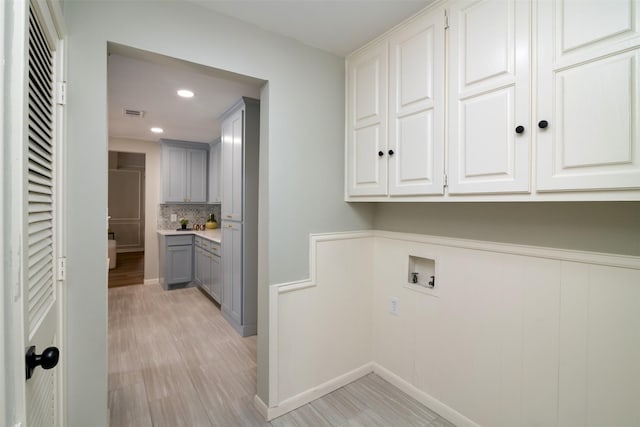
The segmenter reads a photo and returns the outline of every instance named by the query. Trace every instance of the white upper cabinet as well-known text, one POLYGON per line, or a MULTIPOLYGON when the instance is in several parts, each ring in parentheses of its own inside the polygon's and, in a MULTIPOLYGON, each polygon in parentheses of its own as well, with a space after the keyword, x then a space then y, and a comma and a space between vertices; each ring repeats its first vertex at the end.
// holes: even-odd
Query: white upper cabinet
POLYGON ((387 195, 387 91, 388 63, 388 45, 386 41, 369 47, 347 59, 347 104, 347 159, 346 168, 347 190, 349 195, 387 195))
POLYGON ((531 130, 530 125, 531 108, 530 103, 530 41, 531 3, 522 1, 487 0, 461 0, 451 4, 449 36, 449 193, 454 194, 517 192, 529 192, 531 130))
POLYGON ((391 35, 389 45, 390 52, 389 107, 389 137, 388 141, 389 195, 420 195, 443 194, 444 190, 444 51, 445 13, 441 12, 419 17, 391 35))
POLYGON ((640 0, 439 0, 346 58, 346 199, 350 201, 551 201, 640 200, 640 0))
POLYGON ((542 191, 573 190, 640 189, 640 139, 638 133, 640 106, 640 53, 639 48, 640 2, 630 0, 588 1, 570 0, 538 0, 537 100, 537 188, 542 191))
POLYGON ((347 59, 347 196, 402 196, 444 194, 444 42, 445 20, 444 9, 434 13, 418 16, 407 25, 396 30, 387 38, 364 48, 347 59))

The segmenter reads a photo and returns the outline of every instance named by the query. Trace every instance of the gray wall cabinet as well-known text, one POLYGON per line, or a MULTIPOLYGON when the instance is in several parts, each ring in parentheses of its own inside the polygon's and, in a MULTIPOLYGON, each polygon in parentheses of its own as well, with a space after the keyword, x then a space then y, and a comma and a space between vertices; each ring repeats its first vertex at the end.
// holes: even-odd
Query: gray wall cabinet
POLYGON ((161 140, 162 146, 162 198, 164 203, 206 203, 208 198, 208 177, 209 145, 205 144, 167 140, 161 140))

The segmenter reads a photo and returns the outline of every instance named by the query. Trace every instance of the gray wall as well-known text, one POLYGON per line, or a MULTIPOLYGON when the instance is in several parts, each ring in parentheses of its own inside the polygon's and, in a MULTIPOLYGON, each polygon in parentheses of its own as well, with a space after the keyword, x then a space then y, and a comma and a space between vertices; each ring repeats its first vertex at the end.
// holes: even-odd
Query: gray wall
POLYGON ((542 202, 536 203, 382 203, 376 205, 374 227, 381 230, 405 232, 529 245, 640 256, 640 202, 542 202))
MULTIPOLYGON (((343 202, 344 64, 342 59, 184 2, 149 1, 139 2, 102 1, 67 1, 64 10, 68 33, 68 189, 68 221, 71 226, 67 238, 69 263, 68 270, 65 355, 69 367, 67 380, 68 392, 69 426, 101 425, 106 418, 106 332, 107 324, 106 243, 107 149, 106 48, 109 41, 259 78, 268 81, 268 105, 262 105, 267 122, 261 134, 266 136, 261 152, 267 167, 260 171, 261 187, 261 218, 260 247, 262 267, 259 282, 264 285, 308 278, 308 233, 371 228, 373 218, 370 205, 350 205, 343 202)), ((267 402, 267 374, 266 329, 267 293, 261 291, 259 305, 261 325, 258 349, 258 394, 267 402)))

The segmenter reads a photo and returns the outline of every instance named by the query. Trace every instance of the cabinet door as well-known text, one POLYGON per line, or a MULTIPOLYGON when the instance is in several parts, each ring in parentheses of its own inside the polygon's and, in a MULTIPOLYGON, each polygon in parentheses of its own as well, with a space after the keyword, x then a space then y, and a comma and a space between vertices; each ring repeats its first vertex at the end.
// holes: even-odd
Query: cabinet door
POLYGON ((222 270, 221 261, 221 257, 214 255, 210 255, 210 293, 213 298, 220 303, 221 301, 221 292, 222 288, 221 277, 222 270))
POLYGON ((167 146, 162 148, 162 164, 163 186, 163 202, 185 202, 187 197, 186 192, 186 168, 187 150, 183 148, 167 146))
POLYGON ((204 284, 202 279, 202 267, 203 263, 202 258, 203 254, 203 250, 198 247, 194 247, 194 275, 193 279, 196 284, 204 288, 204 284))
POLYGON ((547 121, 547 128, 537 128, 537 189, 542 190, 595 190, 640 188, 640 140, 639 135, 640 93, 640 36, 640 1, 613 1, 539 0, 538 5, 538 63, 537 122, 547 121))
POLYGON ((453 194, 519 192, 529 192, 531 127, 530 122, 530 42, 531 2, 511 0, 461 0, 452 4, 450 16, 449 83, 449 192, 453 194), (522 132, 516 130, 520 125, 522 132))
POLYGON ((444 194, 444 158, 444 50, 445 12, 441 11, 420 18, 393 34, 390 40, 389 148, 394 153, 388 157, 389 171, 389 195, 411 195, 444 194))
POLYGON ((207 176, 208 152, 205 150, 190 150, 186 150, 187 162, 186 181, 187 179, 187 201, 194 202, 206 203, 207 199, 207 176))
POLYGON ((369 47, 347 59, 347 142, 346 165, 347 196, 374 196, 387 194, 387 158, 388 154, 387 141, 387 91, 388 69, 388 43, 384 42, 369 47))
POLYGON ((242 227, 239 223, 225 222, 222 228, 222 257, 223 279, 223 293, 222 303, 223 309, 238 325, 242 325, 242 298, 243 288, 242 265, 242 227))
POLYGON ((222 220, 242 220, 243 186, 243 129, 244 109, 240 109, 225 119, 222 125, 222 168, 223 172, 222 187, 222 220))
POLYGON ((221 182, 221 142, 217 141, 211 145, 209 159, 209 202, 221 202, 221 190, 220 186, 221 182))
POLYGON ((193 250, 192 245, 183 245, 179 246, 167 246, 167 260, 166 283, 169 284, 186 283, 191 282, 192 278, 193 260, 193 250))

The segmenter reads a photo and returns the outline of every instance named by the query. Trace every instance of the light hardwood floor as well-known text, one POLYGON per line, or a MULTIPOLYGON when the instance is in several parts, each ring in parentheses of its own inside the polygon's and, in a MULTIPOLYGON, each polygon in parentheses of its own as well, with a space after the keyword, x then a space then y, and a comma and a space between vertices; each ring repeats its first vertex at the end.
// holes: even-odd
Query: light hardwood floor
POLYGON ((328 395, 267 423, 253 406, 252 401, 256 391, 256 337, 240 338, 221 316, 219 308, 196 288, 165 291, 158 285, 120 287, 109 289, 109 392, 110 426, 169 426, 173 427, 218 426, 414 426, 450 427, 454 426, 376 375, 371 374, 328 395))
POLYGON ((143 284, 144 280, 144 252, 132 252, 118 253, 117 256, 116 268, 109 270, 108 281, 108 288, 115 287, 133 285, 143 284))

